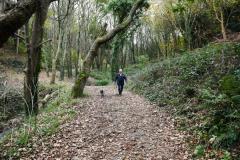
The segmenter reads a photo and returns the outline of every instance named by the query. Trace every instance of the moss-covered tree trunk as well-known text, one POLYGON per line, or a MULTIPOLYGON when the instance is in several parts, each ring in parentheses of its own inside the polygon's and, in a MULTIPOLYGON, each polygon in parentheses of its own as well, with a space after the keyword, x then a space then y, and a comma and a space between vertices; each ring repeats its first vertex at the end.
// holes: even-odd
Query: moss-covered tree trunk
POLYGON ((100 46, 100 45, 99 41, 96 40, 92 46, 88 54, 83 63, 83 65, 82 69, 78 75, 78 76, 75 81, 75 83, 72 90, 72 96, 75 98, 82 97, 83 95, 84 88, 86 84, 94 59, 97 55, 98 50, 100 46))
POLYGON ((61 49, 61 48, 63 37, 62 29, 61 28, 59 29, 59 33, 58 44, 56 53, 53 57, 52 62, 52 72, 50 84, 54 84, 55 83, 57 68, 57 61, 59 57, 61 49))

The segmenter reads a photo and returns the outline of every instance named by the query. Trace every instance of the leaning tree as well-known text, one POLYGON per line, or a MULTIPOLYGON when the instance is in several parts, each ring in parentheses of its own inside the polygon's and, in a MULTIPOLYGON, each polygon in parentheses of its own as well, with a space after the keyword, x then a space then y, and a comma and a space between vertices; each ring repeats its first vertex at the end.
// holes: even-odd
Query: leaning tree
POLYGON ((83 96, 83 92, 88 78, 95 58, 98 54, 98 50, 100 47, 102 45, 106 43, 110 40, 114 38, 117 34, 123 31, 133 22, 137 15, 139 15, 144 8, 148 7, 148 4, 146 0, 137 0, 133 5, 127 17, 119 24, 113 29, 107 33, 103 36, 96 38, 96 39, 93 43, 83 63, 82 70, 79 74, 76 80, 72 90, 72 96, 75 98, 83 96))

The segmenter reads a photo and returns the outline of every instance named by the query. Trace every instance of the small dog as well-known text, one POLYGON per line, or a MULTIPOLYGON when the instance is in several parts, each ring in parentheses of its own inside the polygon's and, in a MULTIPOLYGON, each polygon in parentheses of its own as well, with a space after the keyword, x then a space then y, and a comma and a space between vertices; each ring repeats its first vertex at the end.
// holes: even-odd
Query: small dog
POLYGON ((104 91, 102 90, 100 90, 100 94, 102 99, 105 95, 104 96, 104 91))

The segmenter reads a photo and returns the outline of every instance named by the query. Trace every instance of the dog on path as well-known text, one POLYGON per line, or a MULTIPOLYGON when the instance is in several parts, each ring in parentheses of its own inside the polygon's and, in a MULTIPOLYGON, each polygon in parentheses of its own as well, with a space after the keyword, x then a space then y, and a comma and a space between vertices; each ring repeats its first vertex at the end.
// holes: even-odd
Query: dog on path
POLYGON ((101 99, 102 98, 105 96, 105 95, 103 90, 100 90, 101 99))

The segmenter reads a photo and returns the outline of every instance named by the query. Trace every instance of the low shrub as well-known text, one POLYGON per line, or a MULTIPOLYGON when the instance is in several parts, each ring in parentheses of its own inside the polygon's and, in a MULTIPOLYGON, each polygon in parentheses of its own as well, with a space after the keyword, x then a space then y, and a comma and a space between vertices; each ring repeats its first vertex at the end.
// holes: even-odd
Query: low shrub
POLYGON ((110 80, 111 78, 110 72, 104 71, 106 72, 102 71, 99 71, 95 70, 90 73, 90 77, 91 77, 97 80, 110 80))
POLYGON ((103 79, 105 80, 97 80, 96 82, 96 86, 105 86, 109 84, 109 80, 103 79))

